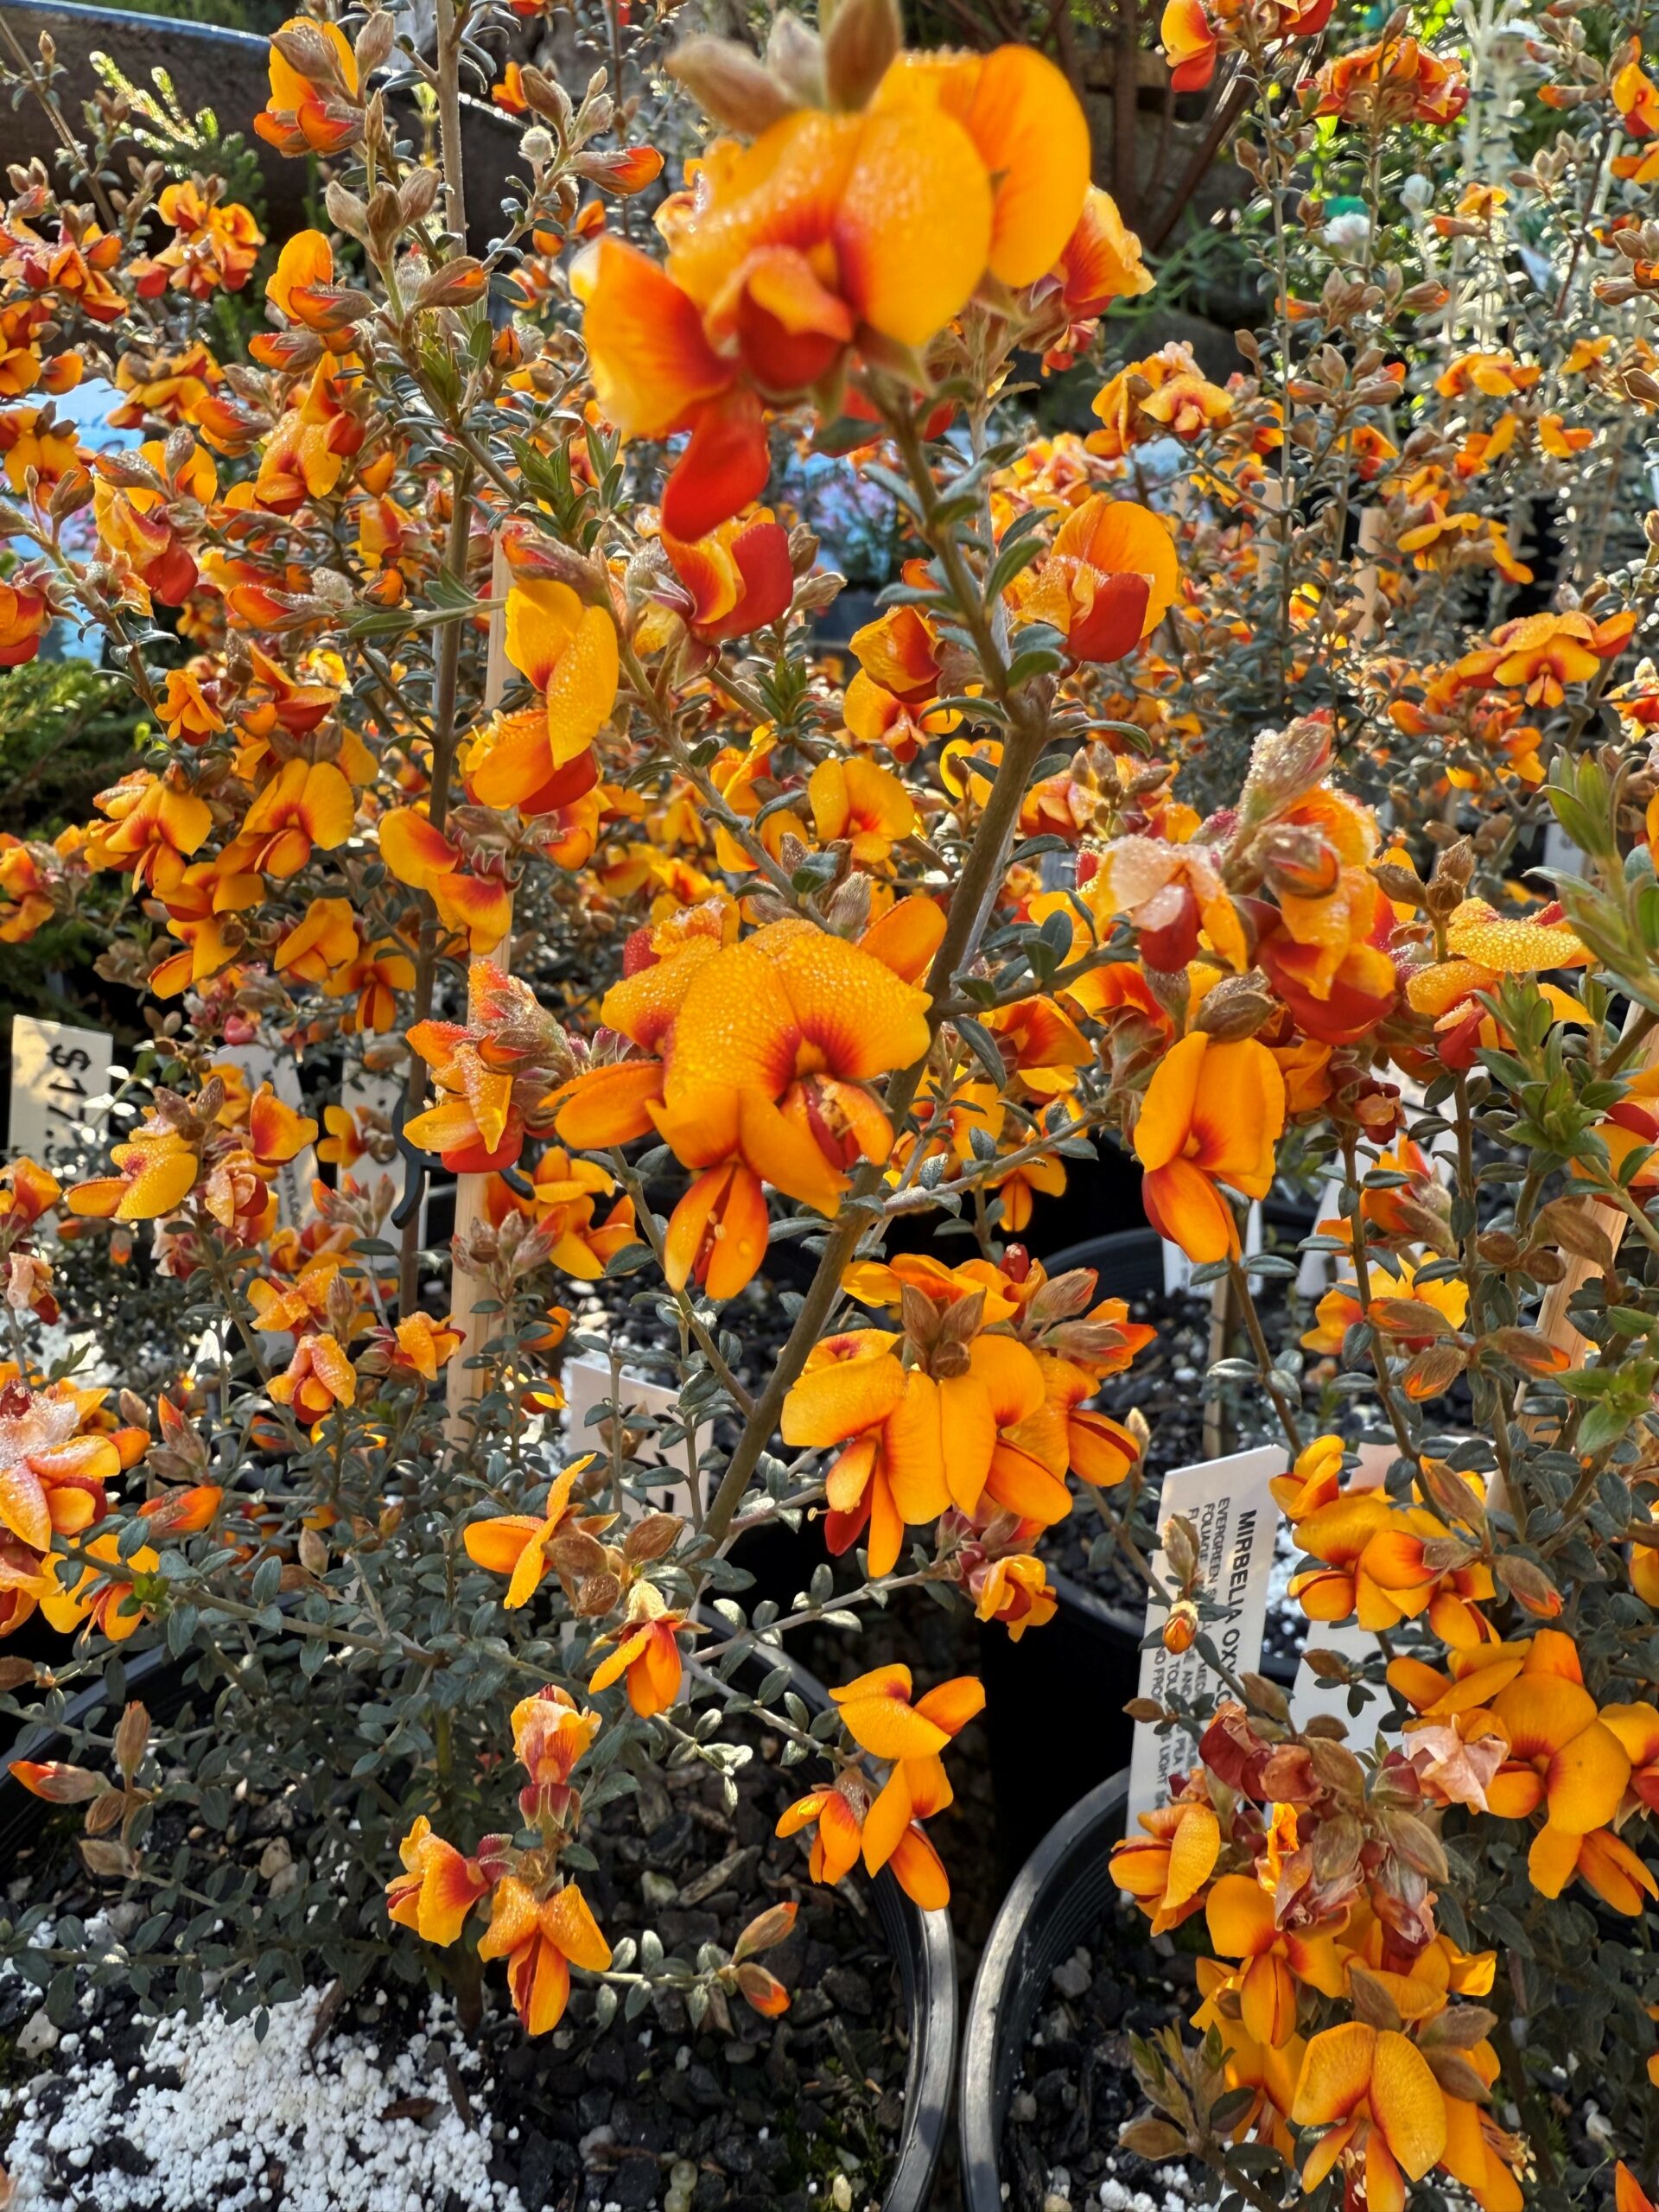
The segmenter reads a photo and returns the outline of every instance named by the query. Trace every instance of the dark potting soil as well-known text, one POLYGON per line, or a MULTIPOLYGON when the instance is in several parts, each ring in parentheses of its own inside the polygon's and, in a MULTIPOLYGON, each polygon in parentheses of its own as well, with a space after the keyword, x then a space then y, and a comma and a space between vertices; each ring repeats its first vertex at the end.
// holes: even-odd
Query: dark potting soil
MULTIPOLYGON (((698 2212, 807 2212, 813 2204, 879 2205, 902 2127, 908 2044, 898 1972, 861 1878, 832 1892, 810 1883, 803 1841, 773 1835, 779 1812, 824 1772, 816 1761, 781 1766, 781 1744, 753 1721, 733 1721, 723 1734, 750 1742, 754 1757, 736 1774, 737 1805, 728 1810, 717 1777, 699 1766, 673 1771, 643 1834, 637 1797, 584 1834, 600 1865, 580 1879, 609 1942, 654 1930, 667 1953, 692 1961, 705 1942, 731 1952, 742 1929, 771 1904, 793 1899, 800 1910, 792 1934, 765 1960, 792 1994, 788 2012, 766 2020, 735 1997, 692 2027, 683 1996, 659 1992, 636 2018, 595 2024, 596 1986, 577 1980, 563 2023, 532 2043, 507 2009, 501 1967, 486 1970, 487 2016, 476 2045, 456 2067, 454 2036, 435 2031, 430 1993, 387 1974, 337 2009, 306 2063, 334 2084, 321 2099, 331 2130, 395 2121, 413 2129, 461 2118, 468 2131, 488 2129, 487 2177, 499 2206, 515 2190, 524 2212, 643 2212, 694 2167, 690 2198, 698 2212), (413 2043, 430 2075, 386 2108, 384 2078, 413 2043), (366 2074, 375 2109, 352 2102, 366 2074)), ((119 2124, 148 2090, 181 2086, 148 2055, 150 2031, 123 1991, 81 1986, 74 2034, 42 2054, 30 2031, 41 1993, 10 1974, 0 1979, 0 2136, 11 2133, 26 2094, 35 2147, 74 2107, 88 2068, 113 2067, 118 2085, 89 2158, 79 2140, 36 2160, 28 2202, 57 2212, 102 2212, 108 2202, 168 2212, 219 2212, 224 2191, 180 2193, 162 2145, 119 2124)), ((81 1872, 62 1820, 36 1854, 51 1870, 14 1869, 33 1900, 47 1887, 54 1922, 97 1915, 107 1893, 81 1872)), ((365 2200, 402 2212, 466 2212, 486 2199, 442 2188, 365 2200)), ((311 2194, 284 2189, 279 2164, 273 2194, 246 2197, 263 2212, 314 2202, 311 2194)), ((261 1808, 251 1806, 237 1855, 258 1858, 261 1808)), ((185 1923, 176 1928, 146 1945, 165 1951, 185 1923)))
POLYGON ((1198 2000, 1192 1961, 1179 1951, 1162 1957, 1150 1944, 1143 1916, 1121 1899, 1115 1900, 1085 1943, 1056 1968, 1039 2008, 1011 2100, 1001 2152, 1008 2212, 1083 2212, 1085 2206, 1103 2207, 1105 2212, 1183 2212, 1204 2193, 1179 2164, 1153 2165, 1118 2145, 1121 2127, 1147 2107, 1131 2067, 1129 2036, 1150 2036, 1172 2022, 1184 2027, 1198 2000))

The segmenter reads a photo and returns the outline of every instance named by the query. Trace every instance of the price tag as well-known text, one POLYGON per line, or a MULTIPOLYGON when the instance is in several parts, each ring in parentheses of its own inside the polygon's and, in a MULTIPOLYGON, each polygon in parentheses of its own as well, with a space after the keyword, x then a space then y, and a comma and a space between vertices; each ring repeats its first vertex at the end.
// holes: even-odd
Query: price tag
MULTIPOLYGON (((1267 1446, 1172 1471, 1166 1477, 1159 1511, 1160 1533, 1174 1516, 1184 1516, 1196 1529, 1206 1596, 1226 1611, 1205 1630, 1231 1672, 1255 1670, 1259 1665, 1279 1510, 1268 1484, 1288 1464, 1283 1446, 1267 1446)), ((1184 1730, 1173 1729, 1160 1736, 1151 1724, 1136 1723, 1132 1750, 1128 1824, 1166 1801, 1172 1775, 1190 1770, 1197 1762, 1197 1748, 1184 1730)), ((1195 1649, 1175 1656, 1156 1643, 1141 1654, 1139 1695, 1165 1702, 1177 1696, 1189 1702, 1215 1688, 1216 1677, 1195 1649)), ((1173 1578, 1161 1541, 1150 1564, 1166 1588, 1173 1578)), ((1148 1595, 1147 1630, 1161 1627, 1166 1611, 1155 1597, 1148 1595)))
MULTIPOLYGON (((573 1454, 604 1451, 603 1422, 589 1427, 588 1415, 613 1398, 610 1365, 590 1358, 575 1357, 564 1362, 561 1377, 567 1397, 569 1444, 573 1454)), ((626 1425, 630 1414, 678 1417, 680 1402, 677 1391, 624 1370, 614 1389, 626 1425)), ((630 1456, 647 1465, 663 1467, 668 1475, 679 1469, 677 1480, 666 1481, 657 1502, 664 1510, 690 1516, 690 1500, 683 1473, 684 1446, 677 1446, 671 1459, 664 1455, 653 1433, 641 1436, 630 1456)), ((712 1423, 705 1421, 694 1433, 698 1459, 711 1443, 712 1423)))
POLYGON ((88 1114, 88 1101, 108 1096, 114 1041, 106 1033, 18 1014, 13 1018, 10 1101, 8 1141, 12 1155, 28 1155, 42 1167, 78 1169, 86 1140, 81 1133, 90 1128, 95 1139, 102 1116, 88 1114))

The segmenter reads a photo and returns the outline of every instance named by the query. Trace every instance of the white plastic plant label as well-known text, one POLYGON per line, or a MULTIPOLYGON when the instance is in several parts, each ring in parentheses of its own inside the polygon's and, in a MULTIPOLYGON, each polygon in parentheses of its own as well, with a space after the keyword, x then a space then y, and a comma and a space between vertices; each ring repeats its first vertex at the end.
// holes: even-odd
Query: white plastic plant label
MULTIPOLYGON (((1196 1529, 1206 1596, 1226 1611, 1205 1630, 1231 1673, 1255 1669, 1259 1665, 1279 1510, 1269 1485, 1288 1465, 1284 1446, 1263 1446, 1172 1471, 1166 1477, 1159 1510, 1160 1532, 1173 1516, 1184 1516, 1196 1529)), ((1198 1757, 1192 1738, 1178 1728, 1160 1735, 1153 1725, 1137 1722, 1134 1733, 1128 1817, 1131 1829, 1138 1815, 1164 1802, 1172 1775, 1192 1770, 1198 1757)), ((1176 1656, 1156 1644, 1141 1653, 1138 1694, 1142 1699, 1193 1700, 1215 1688, 1215 1675, 1194 1649, 1176 1656)), ((1172 1580, 1169 1561, 1160 1541, 1150 1565, 1166 1588, 1172 1580)), ((1149 1593, 1147 1630, 1161 1627, 1166 1609, 1149 1593)))
MULTIPOLYGON (((609 1363, 580 1357, 565 1361, 560 1375, 567 1397, 568 1445, 573 1453, 605 1451, 602 1421, 589 1427, 588 1416, 613 1396, 609 1363)), ((659 1465, 678 1478, 666 1482, 653 1501, 663 1510, 690 1516, 690 1500, 684 1473, 684 1446, 677 1446, 671 1455, 663 1454, 653 1433, 640 1436, 630 1456, 649 1465, 659 1465)), ((630 1412, 661 1418, 679 1416, 678 1392, 624 1370, 618 1379, 615 1394, 626 1421, 630 1412)), ((694 1432, 698 1459, 710 1445, 713 1424, 705 1421, 694 1432)))
POLYGON ((104 1033, 19 1014, 12 1018, 11 1083, 8 1142, 12 1155, 26 1155, 54 1173, 60 1166, 79 1166, 86 1141, 81 1132, 99 1119, 96 1110, 89 1113, 89 1101, 108 1098, 114 1040, 104 1033))

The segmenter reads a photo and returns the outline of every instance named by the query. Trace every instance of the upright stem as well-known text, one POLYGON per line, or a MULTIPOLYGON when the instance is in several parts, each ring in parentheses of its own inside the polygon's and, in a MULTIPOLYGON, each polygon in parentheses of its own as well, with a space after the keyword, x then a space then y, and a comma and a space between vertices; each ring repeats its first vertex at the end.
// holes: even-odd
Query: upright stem
POLYGON ((1264 1384, 1275 1409, 1294 1454, 1300 1454, 1302 1440, 1296 1414, 1282 1389, 1275 1380, 1272 1357, 1244 1269, 1237 1259, 1230 1262, 1230 1280, 1262 1373, 1264 1384))
POLYGON ((436 0, 436 88, 447 228, 464 245, 466 217, 461 142, 460 79, 461 29, 454 0, 436 0))
MULTIPOLYGON (((913 416, 895 411, 888 424, 921 505, 921 532, 944 571, 961 620, 973 638, 989 689, 1009 715, 1009 733, 1000 766, 950 904, 945 931, 927 976, 930 1030, 938 1031, 953 976, 973 954, 992 905, 1027 785, 1047 739, 1047 716, 1031 699, 1009 689, 1007 667, 979 588, 950 524, 939 522, 938 493, 913 416)), ((830 1231, 817 1268, 772 1376, 741 1434, 706 1516, 703 1533, 712 1551, 723 1541, 761 1453, 777 1427, 785 1397, 822 1332, 839 1292, 842 1277, 870 1219, 869 1202, 880 1187, 882 1169, 867 1161, 861 1167, 830 1231)), ((912 1107, 928 1064, 925 1055, 891 1078, 885 1102, 888 1120, 897 1129, 912 1107)))
MULTIPOLYGON (((1344 1133, 1344 1172, 1349 1186, 1356 1192, 1355 1210, 1351 1221, 1351 1250, 1355 1269, 1356 1292, 1363 1314, 1368 1315, 1371 1300, 1368 1247, 1360 1202, 1359 1177, 1356 1141, 1351 1132, 1344 1133)), ((1376 1329, 1371 1330, 1371 1359, 1381 1397, 1390 1421, 1400 1452, 1408 1459, 1415 1459, 1408 1430, 1388 1369, 1386 1357, 1376 1329)))

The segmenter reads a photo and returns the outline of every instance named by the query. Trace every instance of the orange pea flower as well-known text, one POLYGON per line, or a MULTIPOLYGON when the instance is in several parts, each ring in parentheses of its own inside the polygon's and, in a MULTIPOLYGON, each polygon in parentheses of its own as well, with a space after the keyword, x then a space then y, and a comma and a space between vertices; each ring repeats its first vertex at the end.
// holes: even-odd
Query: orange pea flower
POLYGON ((912 1702, 911 1671, 901 1664, 880 1668, 831 1693, 848 1731, 862 1748, 891 1764, 888 1777, 878 1791, 858 1767, 847 1767, 834 1784, 805 1796, 786 1809, 776 1830, 783 1837, 816 1827, 810 1863, 814 1880, 838 1883, 861 1853, 870 1873, 888 1866, 906 1893, 924 1910, 941 1910, 949 1902, 950 1886, 944 1866, 919 1823, 950 1805, 953 1796, 938 1754, 983 1705, 983 1687, 972 1676, 949 1681, 912 1702))
MULTIPOLYGON (((1580 965, 1588 957, 1585 948, 1554 903, 1524 918, 1501 916, 1484 900, 1466 900, 1455 911, 1446 927, 1449 959, 1412 971, 1406 979, 1406 999, 1411 1008, 1434 1020, 1434 1057, 1450 1069, 1470 1067, 1478 1049, 1498 1046, 1503 1037, 1498 1024, 1476 995, 1491 992, 1503 975, 1539 975, 1548 969, 1580 965)), ((1557 1019, 1583 1022, 1587 1017, 1576 1000, 1555 985, 1538 985, 1557 1019)))
POLYGON ((555 1111, 550 1087, 556 1068, 569 1062, 562 1032, 540 1007, 528 987, 484 960, 471 963, 468 983, 468 1018, 465 1024, 428 1020, 410 1030, 408 1042, 435 1071, 440 1102, 405 1124, 405 1135, 417 1146, 439 1151, 446 1166, 457 1173, 484 1173, 513 1165, 528 1135, 548 1128, 555 1111))
POLYGON ((242 830, 219 864, 225 873, 245 869, 284 880, 300 872, 315 849, 330 850, 341 844, 351 833, 356 805, 349 782, 334 762, 294 758, 287 761, 250 804, 242 830))
POLYGON ((1173 1046, 1160 1065, 1142 1100, 1133 1141, 1144 1170, 1143 1202, 1152 1224, 1196 1262, 1209 1262, 1238 1254, 1239 1247, 1232 1210, 1217 1186, 1222 1183, 1252 1198, 1266 1196, 1274 1173, 1274 1145, 1285 1125, 1284 1081, 1269 1052, 1255 1038, 1220 1044, 1203 1032, 1195 1032, 1173 1046))
POLYGON ((366 946, 323 979, 324 995, 332 999, 355 997, 356 1006, 348 1011, 341 1026, 347 1033, 376 1033, 391 1030, 397 1020, 396 994, 412 990, 416 978, 413 961, 392 942, 384 942, 371 948, 366 946))
POLYGON ((629 1588, 626 1621, 605 1639, 614 1647, 599 1664, 588 1683, 589 1694, 596 1694, 625 1676, 629 1704, 639 1717, 648 1719, 668 1710, 678 1697, 683 1669, 678 1637, 700 1633, 697 1624, 668 1608, 652 1583, 639 1580, 629 1588))
POLYGON ((272 961, 276 970, 304 982, 321 982, 336 969, 356 959, 360 949, 351 900, 342 898, 311 899, 302 918, 279 939, 272 961))
POLYGON ((199 747, 226 728, 226 723, 205 689, 203 679, 188 670, 173 670, 168 674, 160 714, 168 736, 175 741, 199 747))
POLYGON ((162 220, 174 226, 178 236, 156 257, 156 267, 168 272, 171 288, 184 290, 198 300, 209 300, 216 290, 240 290, 251 275, 264 238, 248 207, 207 194, 194 179, 172 183, 162 191, 157 208, 162 220))
POLYGON ((1223 426, 1231 419, 1232 403, 1224 391, 1205 378, 1189 346, 1176 341, 1153 355, 1129 365, 1109 380, 1091 404, 1103 427, 1086 441, 1090 451, 1109 458, 1121 458, 1146 439, 1168 435, 1192 444, 1211 426, 1223 426))
POLYGON ((338 1407, 351 1407, 355 1402, 358 1378, 349 1357, 334 1333, 320 1332, 301 1338, 284 1371, 270 1379, 270 1395, 277 1403, 290 1406, 300 1421, 315 1425, 338 1407))
POLYGON ((107 1510, 105 1485, 120 1473, 123 1461, 117 1444, 109 1434, 77 1433, 99 1394, 83 1393, 64 1382, 37 1391, 14 1379, 0 1389, 0 1525, 36 1552, 48 1551, 54 1534, 76 1534, 103 1518, 107 1510))
POLYGON ((1008 593, 1021 621, 1048 623, 1062 633, 1075 660, 1108 663, 1121 658, 1161 623, 1179 588, 1179 563, 1168 526, 1148 508, 1098 493, 1065 515, 1046 557, 1016 577, 1008 593))
POLYGON ((1205 90, 1213 79, 1220 38, 1201 0, 1167 0, 1160 19, 1160 39, 1169 67, 1171 87, 1178 93, 1205 90))
POLYGON ((1390 36, 1326 62, 1318 74, 1316 115, 1336 115, 1351 123, 1369 126, 1374 122, 1449 125, 1459 117, 1469 99, 1469 86, 1459 62, 1441 60, 1414 37, 1390 36))
POLYGON ((569 1880, 543 1900, 516 1876, 508 1873, 496 1885, 490 1924, 477 1948, 481 1960, 505 1957, 512 1999, 525 2032, 536 2037, 557 2026, 569 2000, 571 1965, 595 1973, 608 1969, 613 1955, 579 1887, 569 1880))
POLYGON ((1605 663, 1619 656, 1633 632, 1637 617, 1630 609, 1599 621, 1580 612, 1544 613, 1507 622, 1492 633, 1491 645, 1464 657, 1453 665, 1459 688, 1497 686, 1522 690, 1529 704, 1554 708, 1563 704, 1566 684, 1595 679, 1605 663))
POLYGON ((200 1157, 181 1132, 166 1127, 155 1127, 112 1148, 111 1158, 118 1175, 96 1179, 72 1186, 66 1196, 68 1211, 78 1217, 110 1218, 123 1222, 156 1219, 175 1211, 194 1186, 200 1170, 200 1157))
POLYGON ((1275 1499, 1294 1527, 1316 1510, 1332 1502, 1340 1490, 1344 1450, 1344 1440, 1335 1434, 1325 1434, 1313 1439, 1297 1456, 1288 1474, 1273 1478, 1269 1486, 1275 1499))
MULTIPOLYGON (((1646 141, 1659 131, 1659 87, 1641 65, 1643 47, 1640 37, 1632 37, 1622 49, 1628 57, 1613 75, 1609 89, 1625 134, 1637 142, 1646 141)), ((1640 185, 1650 183, 1659 170, 1655 156, 1656 149, 1649 147, 1636 154, 1616 156, 1611 165, 1615 175, 1640 185)))
POLYGON ((1541 1808, 1546 1825, 1535 1840, 1530 1864, 1548 1880, 1558 1872, 1565 1838, 1580 1838, 1609 1824, 1617 1814, 1630 1777, 1632 1762, 1618 1734, 1600 1718, 1594 1700, 1577 1677, 1577 1659, 1569 1638, 1548 1630, 1536 1636, 1520 1675, 1492 1698, 1489 1710, 1508 1739, 1507 1757, 1486 1790, 1488 1808, 1500 1818, 1523 1819, 1541 1808), (1556 1664, 1570 1665, 1571 1671, 1554 1671, 1556 1664))
MULTIPOLYGON (((620 674, 616 630, 608 612, 583 604, 571 587, 552 579, 537 578, 509 589, 505 622, 506 658, 542 696, 537 705, 502 716, 482 733, 468 766, 468 782, 480 804, 498 808, 518 806, 527 814, 548 810, 546 794, 558 775, 588 749, 613 712, 620 674)), ((573 794, 561 787, 550 804, 562 804, 573 794)))
POLYGON ((416 808, 398 808, 382 815, 377 830, 382 859, 397 880, 430 895, 445 927, 467 937, 469 951, 476 957, 495 950, 512 925, 512 893, 503 876, 474 872, 461 848, 432 823, 427 815, 416 808))
POLYGON ((253 119, 257 134, 286 156, 336 153, 356 140, 362 129, 358 68, 351 45, 337 24, 309 16, 293 16, 271 37, 269 63, 270 93, 266 107, 253 119))
POLYGON ((1074 325, 1095 319, 1116 299, 1138 297, 1153 289, 1154 279, 1142 264, 1140 239, 1125 226, 1114 198, 1099 187, 1090 184, 1078 219, 1059 257, 1055 271, 1066 313, 1074 325))
POLYGON ((984 1706, 984 1687, 975 1676, 955 1677, 913 1700, 911 1671, 900 1663, 879 1668, 830 1693, 845 1727, 859 1747, 891 1764, 888 1777, 863 1817, 861 1845, 867 1869, 874 1874, 922 1834, 917 1823, 949 1807, 954 1797, 939 1755, 984 1706))
POLYGON ((1296 2032, 1299 1982, 1334 1998, 1344 1994, 1347 1968, 1331 1933, 1280 1927, 1273 1893, 1252 1876, 1228 1873, 1213 1884, 1205 1906, 1211 1945, 1222 1957, 1239 1961, 1238 1987, 1244 2030, 1255 2042, 1274 2050, 1284 2046, 1296 2032))
POLYGON ((664 531, 661 543, 675 573, 692 600, 685 620, 694 636, 705 645, 718 645, 770 626, 788 612, 795 586, 787 530, 762 507, 748 517, 730 518, 704 537, 687 543, 664 531))
POLYGON ((579 1710, 569 1694, 556 1685, 549 1685, 518 1703, 511 1717, 515 1754, 525 1767, 529 1779, 519 1793, 519 1810, 526 1824, 565 1818, 575 1793, 570 1789, 570 1777, 603 1724, 597 1712, 579 1710))
POLYGON ((347 389, 326 352, 315 363, 308 382, 296 390, 267 441, 253 488, 257 505, 276 515, 292 515, 308 499, 323 499, 339 489, 347 461, 361 448, 366 433, 365 420, 348 402, 347 389))
POLYGON ((848 842, 854 860, 867 866, 878 865, 889 858, 893 844, 914 833, 918 823, 913 803, 900 780, 890 771, 862 757, 834 755, 817 764, 808 781, 808 796, 817 835, 823 843, 848 842))
POLYGON ((980 1622, 997 1621, 1007 1630, 1011 1641, 1018 1643, 1028 1629, 1046 1625, 1058 1610, 1058 1599, 1044 1562, 1033 1554, 1019 1553, 987 1560, 970 1573, 965 1584, 980 1622))
POLYGON ((832 1212, 856 1159, 886 1160, 892 1147, 892 1128, 861 1084, 921 1058, 927 1049, 926 997, 874 953, 794 919, 770 924, 743 942, 722 948, 705 936, 626 977, 606 995, 604 1021, 646 1050, 662 1046, 661 1062, 620 1062, 594 1071, 558 1098, 558 1130, 568 1143, 587 1147, 626 1141, 653 1124, 696 1178, 674 1211, 666 1238, 666 1276, 675 1288, 696 1276, 717 1299, 734 1296, 759 1267, 768 1230, 762 1177, 801 1202, 832 1212))
POLYGON ((661 438, 687 429, 691 439, 669 480, 663 507, 664 527, 683 540, 702 537, 763 492, 769 464, 760 400, 798 395, 831 373, 864 327, 899 346, 920 350, 965 304, 985 273, 1014 286, 1033 283, 1052 269, 1073 227, 1089 182, 1089 134, 1080 109, 1058 71, 1031 48, 1007 46, 985 55, 900 55, 862 113, 835 114, 804 108, 785 116, 747 149, 719 140, 702 155, 693 187, 662 210, 670 249, 666 270, 617 240, 601 238, 575 275, 601 406, 626 436, 661 438))
POLYGON ((463 1532, 463 1542, 469 1558, 479 1567, 511 1577, 503 1603, 507 1610, 518 1610, 527 1604, 552 1567, 545 1549, 569 1515, 575 1481, 594 1461, 591 1452, 571 1463, 551 1482, 540 1515, 496 1516, 469 1523, 463 1532))
POLYGON ((1327 2130, 1302 2166, 1302 2187, 1311 2191, 1342 2158, 1362 2169, 1369 2212, 1403 2212, 1406 2179, 1419 2181, 1439 2162, 1446 2146, 1446 2103, 1440 2088, 1418 2045, 1403 2033, 1352 2020, 1325 2031, 1309 2040, 1290 2113, 1294 2124, 1327 2130))
POLYGON ((944 1506, 931 1487, 913 1495, 901 1476, 895 1482, 883 1447, 885 1423, 906 1394, 906 1373, 891 1347, 899 1340, 887 1332, 843 1332, 816 1344, 785 1402, 782 1419, 785 1442, 810 1449, 847 1445, 827 1477, 826 1543, 832 1553, 842 1554, 869 1528, 869 1567, 873 1576, 891 1573, 900 1554, 906 1522, 925 1523, 944 1506))
POLYGON ((87 841, 86 859, 91 869, 130 868, 134 890, 152 889, 164 895, 176 888, 183 879, 187 858, 206 840, 213 820, 208 804, 171 776, 161 779, 144 771, 136 771, 98 795, 94 804, 110 818, 110 826, 95 825, 87 841))
POLYGON ((132 1575, 155 1573, 161 1567, 160 1554, 146 1543, 122 1557, 115 1535, 92 1536, 83 1548, 83 1554, 94 1561, 67 1586, 44 1573, 38 1585, 40 1611, 51 1626, 64 1634, 73 1634, 87 1619, 111 1642, 122 1643, 134 1635, 148 1616, 137 1599, 132 1575))
POLYGON ((1116 1885, 1132 1896, 1151 1921, 1153 1935, 1161 1935, 1202 1909, 1205 1890, 1219 1858, 1222 1837, 1217 1814, 1203 1792, 1202 1777, 1188 1784, 1187 1794, 1171 1803, 1138 1815, 1142 1834, 1127 1836, 1112 1847, 1110 1872, 1116 1885))
POLYGON ((438 1372, 465 1341, 461 1332, 435 1321, 429 1314, 418 1310, 396 1324, 386 1348, 390 1372, 407 1377, 411 1375, 428 1383, 435 1381, 438 1372))
POLYGON ((0 579, 0 669, 19 666, 35 658, 50 615, 43 591, 19 571, 6 579, 0 579))
POLYGON ((416 1929, 423 1938, 446 1948, 456 1940, 476 1903, 490 1891, 491 1882, 476 1859, 467 1857, 432 1830, 429 1818, 422 1814, 397 1846, 404 1872, 386 1885, 387 1916, 395 1923, 416 1929))

